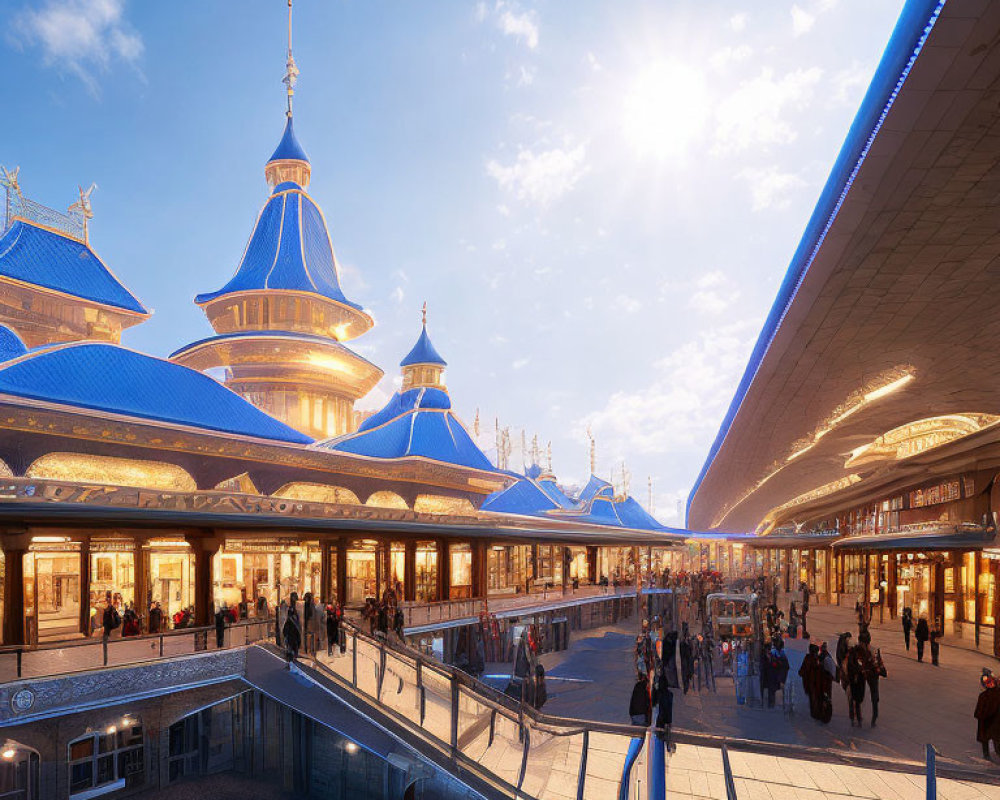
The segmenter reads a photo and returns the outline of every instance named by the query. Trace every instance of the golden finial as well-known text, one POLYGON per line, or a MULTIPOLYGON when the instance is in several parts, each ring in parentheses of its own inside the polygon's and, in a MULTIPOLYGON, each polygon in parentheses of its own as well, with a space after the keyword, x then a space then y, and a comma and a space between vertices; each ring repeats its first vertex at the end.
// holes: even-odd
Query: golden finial
POLYGON ((4 186, 6 190, 6 210, 3 231, 11 224, 12 214, 13 199, 12 195, 17 195, 18 199, 21 200, 21 192, 18 181, 18 176, 20 167, 18 166, 11 171, 0 165, 0 185, 4 186))
POLYGON ((422 307, 422 323, 423 327, 426 327, 427 319, 427 304, 425 300, 422 307))
POLYGON ((551 474, 553 473, 552 457, 552 451, 551 440, 547 444, 547 465, 548 473, 551 474))
POLYGON ((89 220, 93 218, 93 214, 90 201, 90 196, 97 187, 96 183, 92 183, 88 189, 84 190, 82 186, 78 186, 79 192, 79 198, 75 203, 70 206, 68 210, 71 214, 75 212, 81 215, 83 222, 83 237, 85 243, 89 243, 89 235, 88 224, 89 220))
POLYGON ((286 66, 286 72, 282 82, 286 85, 287 97, 287 116, 292 117, 292 99, 294 92, 294 87, 300 73, 294 60, 292 52, 292 0, 287 0, 288 12, 288 44, 286 66))
POLYGON ((526 473, 528 465, 527 462, 527 456, 526 433, 524 428, 522 428, 521 435, 522 470, 522 471, 526 473))
POLYGON ((480 413, 477 407, 474 422, 474 433, 476 438, 478 439, 480 435, 480 413))

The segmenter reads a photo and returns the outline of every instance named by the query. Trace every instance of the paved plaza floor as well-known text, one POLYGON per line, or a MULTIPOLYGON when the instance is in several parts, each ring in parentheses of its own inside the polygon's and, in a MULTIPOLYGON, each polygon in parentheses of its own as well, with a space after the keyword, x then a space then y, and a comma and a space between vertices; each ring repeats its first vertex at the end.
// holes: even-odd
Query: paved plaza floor
MULTIPOLYGON (((780 707, 771 710, 736 705, 732 679, 719 679, 716 692, 674 692, 674 723, 677 728, 729 736, 826 748, 910 760, 923 760, 928 742, 937 748, 941 762, 977 768, 1000 776, 1000 763, 985 761, 975 737, 975 721, 973 717, 982 666, 998 667, 996 659, 961 647, 942 646, 940 667, 916 661, 915 650, 905 651, 901 631, 873 630, 873 646, 881 648, 889 676, 882 680, 878 728, 850 726, 846 697, 838 687, 834 688, 834 719, 824 726, 810 717, 796 672, 809 642, 802 640, 787 640, 786 647, 791 665, 790 677, 798 691, 794 714, 785 714, 780 707)), ((546 654, 542 659, 551 680, 546 712, 553 715, 625 723, 634 676, 632 654, 636 624, 633 618, 622 625, 576 634, 568 651, 546 654)), ((813 642, 824 640, 835 648, 837 632, 852 629, 853 613, 834 607, 813 607, 808 618, 813 642)), ((870 706, 866 698, 865 717, 870 720, 870 706)))

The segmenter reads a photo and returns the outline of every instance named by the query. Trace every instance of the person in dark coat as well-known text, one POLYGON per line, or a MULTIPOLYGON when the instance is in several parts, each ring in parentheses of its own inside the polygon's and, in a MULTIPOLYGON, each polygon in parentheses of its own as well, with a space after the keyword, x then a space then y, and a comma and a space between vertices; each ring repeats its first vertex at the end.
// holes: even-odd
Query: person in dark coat
POLYGON ((940 644, 939 640, 941 635, 937 629, 930 631, 929 640, 932 665, 939 666, 939 660, 940 644))
POLYGON ((925 643, 930 639, 929 627, 926 619, 922 617, 918 620, 915 631, 917 651, 917 658, 918 662, 922 662, 924 653, 925 643))
POLYGON ((163 618, 163 612, 159 601, 154 601, 149 611, 149 633, 158 633, 161 629, 163 618))
POLYGON ((328 656, 332 656, 333 648, 336 645, 339 649, 341 612, 339 604, 328 604, 326 607, 326 626, 328 650, 328 656))
POLYGON ((818 658, 818 684, 820 699, 818 704, 819 712, 819 720, 825 724, 830 722, 832 715, 832 685, 838 674, 838 670, 832 655, 829 653, 826 642, 822 642, 818 658))
POLYGON ((225 603, 216 611, 215 618, 216 644, 218 649, 222 649, 224 644, 224 636, 226 624, 228 620, 228 609, 225 603))
POLYGON ((694 675, 694 664, 693 649, 691 641, 689 637, 685 637, 681 639, 679 647, 683 685, 683 693, 687 694, 694 675))
POLYGON ((671 631, 665 635, 662 645, 662 653, 661 657, 662 667, 662 673, 666 681, 666 685, 670 688, 680 688, 680 685, 677 672, 677 647, 678 635, 677 631, 671 631))
POLYGON ((803 689, 809 700, 810 714, 814 719, 819 719, 820 713, 818 691, 819 678, 818 674, 820 667, 818 655, 820 649, 814 644, 810 644, 806 655, 803 660, 798 673, 802 681, 803 689))
POLYGON ((879 706, 879 679, 887 676, 887 672, 879 650, 871 651, 871 637, 869 632, 865 631, 859 638, 859 647, 865 648, 866 656, 866 673, 865 677, 872 706, 871 728, 875 727, 877 722, 879 706))
POLYGON ((376 615, 376 636, 384 642, 387 637, 389 626, 389 610, 385 602, 378 604, 376 615))
POLYGON ((981 742, 984 758, 990 759, 989 745, 992 740, 994 747, 994 751, 1000 754, 1000 685, 988 669, 984 669, 981 679, 982 690, 977 700, 974 716, 977 721, 977 741, 981 742))
POLYGON ((809 609, 810 593, 808 585, 803 581, 801 584, 802 597, 801 610, 801 618, 802 638, 806 639, 810 638, 807 627, 807 617, 809 609))
POLYGON ((787 658, 782 651, 777 648, 772 648, 770 653, 762 656, 762 660, 767 661, 762 670, 762 676, 767 694, 767 708, 773 708, 775 704, 775 698, 777 691, 783 688, 787 679, 789 664, 787 658))
POLYGON ((297 658, 302 639, 302 632, 300 619, 295 605, 290 605, 287 614, 284 625, 282 629, 282 635, 285 646, 287 664, 285 669, 289 669, 292 661, 297 658))
POLYGON ((303 597, 302 630, 304 636, 306 649, 307 653, 316 651, 313 642, 313 628, 312 619, 314 611, 312 593, 307 591, 303 597))
POLYGON ((912 609, 909 607, 905 607, 902 614, 901 621, 904 638, 905 647, 908 652, 910 649, 911 631, 913 627, 912 609))
POLYGON ((647 676, 640 673, 633 688, 629 705, 629 715, 632 724, 647 727, 651 724, 651 702, 649 685, 647 676))
POLYGON ((670 749, 670 730, 672 723, 672 706, 673 702, 672 693, 666 681, 662 677, 654 691, 653 703, 656 709, 655 727, 660 731, 657 735, 664 741, 668 749, 670 749))
POLYGON ((869 676, 873 670, 870 651, 860 643, 851 648, 847 657, 847 671, 849 710, 852 726, 856 725, 861 728, 863 722, 862 713, 862 708, 869 676))

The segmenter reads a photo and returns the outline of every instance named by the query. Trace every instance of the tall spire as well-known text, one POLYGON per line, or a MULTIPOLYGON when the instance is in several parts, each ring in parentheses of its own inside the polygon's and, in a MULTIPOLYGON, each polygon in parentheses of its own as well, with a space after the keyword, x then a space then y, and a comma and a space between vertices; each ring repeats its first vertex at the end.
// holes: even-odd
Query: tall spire
POLYGON ((287 110, 286 114, 288 118, 292 118, 292 100, 294 92, 294 86, 300 73, 294 60, 292 49, 292 0, 287 0, 288 10, 288 41, 286 67, 286 72, 282 82, 286 85, 287 97, 287 110))

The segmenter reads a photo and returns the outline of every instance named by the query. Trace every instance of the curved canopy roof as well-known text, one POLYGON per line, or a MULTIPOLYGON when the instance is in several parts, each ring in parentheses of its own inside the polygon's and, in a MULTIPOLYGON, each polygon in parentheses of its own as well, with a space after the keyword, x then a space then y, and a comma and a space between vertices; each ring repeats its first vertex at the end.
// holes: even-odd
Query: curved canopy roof
POLYGON ((447 362, 442 358, 435 348, 430 340, 426 328, 425 324, 417 341, 412 349, 403 359, 400 363, 400 367, 404 367, 417 364, 436 364, 442 366, 446 366, 447 362))
MULTIPOLYGON (((821 523, 845 508, 859 506, 927 478, 927 461, 966 446, 962 439, 922 453, 919 458, 899 457, 877 465, 849 464, 853 454, 891 431, 946 414, 995 413, 1000 392, 1000 353, 988 344, 1000 337, 995 272, 1000 250, 1000 223, 995 188, 1000 180, 1000 140, 992 134, 1000 66, 990 47, 1000 29, 1000 4, 908 0, 793 257, 741 381, 689 499, 687 525, 705 530, 750 531, 765 523, 821 523)), ((967 453, 950 468, 935 466, 935 475, 968 468, 975 458, 967 453)))
POLYGON ((311 439, 266 414, 211 378, 197 371, 112 344, 91 342, 78 342, 37 349, 0 365, 0 393, 105 412, 241 435, 301 444, 312 443, 311 439))
POLYGON ((148 315, 148 311, 139 301, 110 271, 86 243, 17 218, 0 238, 0 275, 33 285, 133 314, 148 315))
POLYGON ((451 403, 447 393, 439 389, 426 387, 397 392, 383 409, 365 421, 355 433, 318 443, 321 448, 375 458, 386 459, 420 457, 481 470, 495 471, 493 465, 477 446, 451 409, 451 403))
POLYGON ((276 149, 267 163, 280 160, 300 160, 308 163, 309 159, 299 142, 294 132, 292 116, 288 116, 283 135, 276 149))
POLYGON ((275 191, 268 200, 259 216, 238 269, 226 285, 214 292, 200 294, 194 299, 197 304, 204 304, 230 293, 279 290, 311 293, 358 310, 362 307, 349 301, 341 290, 335 256, 322 212, 305 191, 294 184, 284 183, 281 191, 275 191))

